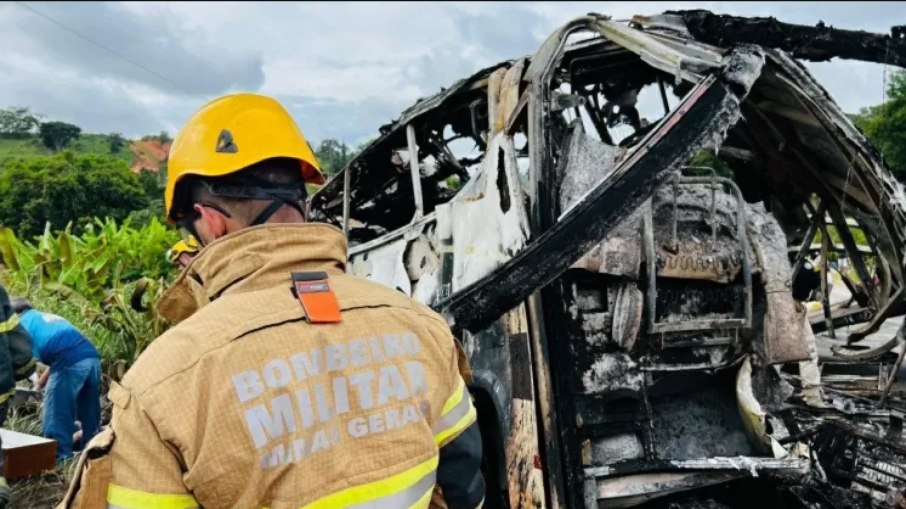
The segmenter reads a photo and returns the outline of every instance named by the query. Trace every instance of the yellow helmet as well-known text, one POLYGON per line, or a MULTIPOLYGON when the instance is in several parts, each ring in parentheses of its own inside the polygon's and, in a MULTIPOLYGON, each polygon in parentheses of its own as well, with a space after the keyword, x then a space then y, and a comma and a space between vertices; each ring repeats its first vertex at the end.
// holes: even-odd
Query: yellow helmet
POLYGON ((169 152, 165 201, 167 219, 174 223, 184 214, 185 198, 177 192, 177 184, 187 175, 214 177, 227 175, 267 159, 279 157, 296 159, 300 161, 303 178, 306 183, 323 184, 324 179, 310 145, 289 114, 276 100, 262 95, 244 93, 221 97, 207 104, 194 114, 175 138, 169 152))

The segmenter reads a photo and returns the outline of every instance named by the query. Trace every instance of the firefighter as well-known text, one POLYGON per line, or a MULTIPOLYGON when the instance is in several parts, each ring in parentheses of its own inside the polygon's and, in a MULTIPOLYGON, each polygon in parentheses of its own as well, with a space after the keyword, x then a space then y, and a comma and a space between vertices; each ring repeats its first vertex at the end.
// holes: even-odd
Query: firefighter
MULTIPOLYGON (((27 379, 35 372, 36 360, 31 353, 32 348, 30 337, 19 322, 19 317, 11 309, 9 297, 5 288, 0 284, 0 428, 4 425, 10 399, 14 396, 16 381, 27 379)), ((3 475, 3 455, 0 453, 0 509, 5 509, 9 503, 10 495, 10 489, 3 475)))
POLYGON ((166 294, 159 310, 178 324, 151 344, 120 382, 111 384, 109 398, 113 404, 112 424, 89 444, 63 507, 140 509, 149 508, 426 508, 437 486, 450 509, 473 509, 483 504, 484 482, 480 472, 481 444, 473 405, 459 366, 462 353, 445 322, 430 309, 389 288, 344 274, 347 242, 341 231, 331 225, 305 222, 306 183, 324 182, 311 148, 287 112, 277 101, 256 94, 237 94, 214 100, 193 115, 171 146, 165 202, 168 219, 199 240, 202 248, 166 294))

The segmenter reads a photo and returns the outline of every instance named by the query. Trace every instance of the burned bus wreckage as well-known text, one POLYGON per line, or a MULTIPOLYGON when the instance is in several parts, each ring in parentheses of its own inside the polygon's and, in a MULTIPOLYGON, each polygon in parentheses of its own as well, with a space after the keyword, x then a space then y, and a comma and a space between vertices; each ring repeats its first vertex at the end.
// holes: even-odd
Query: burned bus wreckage
POLYGON ((623 507, 778 507, 831 508, 906 507, 906 440, 903 435, 906 384, 898 380, 904 340, 903 328, 884 334, 905 310, 906 196, 877 153, 797 58, 827 59, 835 55, 903 66, 906 50, 902 29, 889 36, 685 11, 618 21, 590 13, 554 31, 534 55, 489 67, 406 110, 310 201, 311 218, 341 226, 350 237, 349 271, 395 288, 441 311, 462 342, 473 369, 472 390, 485 443, 486 507, 614 508, 623 507), (831 258, 846 260, 849 269, 839 271, 850 298, 831 304, 827 284, 831 258), (711 150, 717 163, 697 166, 691 162, 703 150, 711 150))

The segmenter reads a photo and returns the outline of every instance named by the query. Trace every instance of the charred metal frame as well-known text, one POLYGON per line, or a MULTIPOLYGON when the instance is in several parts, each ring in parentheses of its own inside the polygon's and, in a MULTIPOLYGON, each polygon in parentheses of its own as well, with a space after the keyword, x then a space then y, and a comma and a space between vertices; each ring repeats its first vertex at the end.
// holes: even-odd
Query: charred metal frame
POLYGON ((413 124, 406 125, 406 133, 409 158, 409 165, 412 182, 415 205, 415 215, 412 222, 417 222, 424 216, 424 202, 422 194, 421 177, 419 167, 418 149, 413 124))
POLYGON ((825 61, 835 58, 852 59, 906 67, 906 39, 903 35, 905 26, 893 26, 890 34, 875 34, 863 31, 836 29, 821 23, 814 27, 784 23, 772 18, 747 18, 716 14, 702 10, 666 12, 678 16, 695 39, 718 46, 746 43, 776 48, 788 52, 795 58, 816 61, 825 61))
MULTIPOLYGON (((655 189, 669 177, 672 168, 680 166, 703 141, 701 133, 710 131, 718 118, 726 113, 721 105, 733 94, 714 80, 706 80, 691 92, 677 110, 678 114, 647 135, 639 144, 654 145, 654 149, 636 154, 615 170, 614 176, 590 191, 585 199, 567 212, 518 254, 485 278, 436 306, 454 327, 470 330, 478 329, 526 298, 538 288, 543 287, 557 278, 589 249, 602 239, 621 217, 614 212, 639 207, 655 189), (678 152, 675 147, 688 147, 678 152), (658 149, 666 145, 673 149, 658 149)), ((532 162, 532 167, 549 166, 532 162)))
MULTIPOLYGON (((682 177, 673 184, 712 185, 711 216, 715 217, 715 182, 730 187, 737 200, 737 233, 743 251, 741 272, 745 289, 745 317, 671 326, 655 322, 657 264, 649 199, 701 147, 712 147, 722 156, 756 164, 762 154, 780 154, 799 163, 815 182, 805 186, 812 193, 792 211, 808 225, 801 245, 796 250, 792 274, 799 272, 818 230, 822 230, 822 272, 826 277, 830 238, 824 214, 829 215, 863 283, 865 307, 833 316, 825 294, 823 329, 832 332, 841 323, 875 319, 848 339, 855 343, 887 317, 904 311, 903 246, 906 218, 901 203, 894 203, 877 153, 864 153, 863 141, 835 116, 839 112, 807 74, 782 53, 741 45, 718 58, 700 42, 713 42, 699 28, 714 21, 699 14, 677 13, 636 20, 628 28, 598 14, 580 18, 561 28, 542 45, 520 81, 528 84, 502 128, 509 135, 524 127, 528 134, 530 242, 507 261, 476 282, 454 293, 440 287, 435 305, 460 337, 499 334, 499 319, 515 307, 525 314, 531 371, 547 508, 594 506, 597 502, 597 478, 650 471, 737 470, 742 477, 748 469, 802 474, 808 467, 808 460, 746 457, 742 468, 733 459, 681 460, 580 468, 581 444, 571 419, 580 415, 560 372, 568 369, 569 345, 562 326, 569 318, 564 303, 564 272, 605 237, 633 210, 644 207, 642 236, 649 280, 645 292, 649 333, 666 333, 703 328, 752 328, 753 318, 753 285, 742 189, 732 180, 713 177, 682 177), (558 167, 567 167, 570 156, 550 115, 560 110, 585 108, 603 140, 609 136, 599 117, 588 109, 599 108, 597 98, 575 89, 570 96, 552 96, 557 69, 568 51, 566 38, 582 30, 603 37, 578 44, 593 49, 607 40, 626 50, 659 73, 655 80, 666 115, 632 142, 636 149, 576 203, 561 213, 554 184, 558 167), (783 124, 784 119, 809 126, 843 131, 845 135, 831 140, 839 151, 868 170, 855 172, 858 188, 852 191, 832 179, 820 180, 821 172, 799 148, 786 149, 788 138, 798 133, 783 124), (758 105, 749 94, 764 65, 773 65, 774 78, 799 91, 798 109, 781 105, 764 96, 758 105), (871 254, 877 258, 882 285, 871 285, 871 274, 848 228, 852 214, 860 227, 873 220, 871 254), (689 89, 671 111, 662 74, 671 76, 689 89), (744 112, 752 126, 746 133, 731 133, 733 146, 722 146, 726 132, 744 112), (812 196, 821 200, 817 210, 807 210, 812 196)), ((342 203, 335 199, 338 185, 333 180, 313 199, 321 219, 334 221, 341 206, 343 231, 349 231, 352 219, 361 224, 382 216, 394 197, 412 192, 411 203, 402 204, 349 252, 353 257, 398 240, 416 238, 439 218, 432 207, 448 199, 431 186, 449 174, 468 180, 467 167, 477 160, 455 159, 447 144, 458 137, 471 137, 483 152, 491 144, 491 129, 484 131, 483 94, 493 71, 507 67, 505 63, 486 69, 409 109, 343 171, 342 203), (410 160, 365 173, 354 170, 391 156, 387 147, 404 145, 410 160), (453 139, 431 129, 438 120, 453 127, 453 139), (437 172, 420 172, 420 160, 437 159, 437 172)), ((475 389, 490 397, 496 418, 507 420, 506 404, 496 396, 502 381, 486 365, 477 371, 475 389)), ((450 237, 440 233, 444 282, 451 272, 450 237)), ((900 354, 882 392, 879 405, 884 405, 902 359, 900 354)), ((742 30, 736 40, 724 30, 719 41, 724 47, 755 36, 742 30)), ((849 358, 877 357, 895 346, 896 338, 881 349, 853 354, 849 358)), ((693 366, 639 367, 650 378, 652 369, 689 369, 693 366)), ((803 184, 800 173, 788 171, 790 180, 803 184)), ((675 192, 673 242, 677 242, 675 192)), ((711 238, 716 239, 717 223, 711 219, 711 238)), ((807 55, 823 55, 810 49, 807 55)))
POLYGON ((350 177, 351 171, 343 171, 343 208, 342 229, 344 234, 348 234, 349 230, 350 210, 350 177))

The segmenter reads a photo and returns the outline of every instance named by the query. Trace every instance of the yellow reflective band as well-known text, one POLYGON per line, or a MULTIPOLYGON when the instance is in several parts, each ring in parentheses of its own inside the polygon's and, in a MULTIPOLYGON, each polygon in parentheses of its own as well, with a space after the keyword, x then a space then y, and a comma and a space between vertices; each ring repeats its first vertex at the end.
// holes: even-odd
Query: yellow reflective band
POLYGON ((439 446, 444 445, 450 437, 454 437, 458 435, 469 426, 477 420, 477 416, 475 408, 470 403, 468 411, 461 419, 452 426, 435 434, 435 443, 439 446))
POLYGON ((6 393, 2 394, 0 394, 0 404, 4 403, 12 397, 15 393, 15 388, 10 391, 6 393))
POLYGON ((458 423, 467 413, 472 404, 471 397, 464 385, 460 390, 461 397, 459 403, 444 413, 433 426, 434 433, 436 434, 458 423))
POLYGON ((438 446, 443 446, 448 439, 457 435, 476 420, 476 413, 471 401, 471 397, 461 377, 460 377, 456 391, 447 401, 444 406, 440 417, 433 427, 435 442, 438 446))
POLYGON ((26 364, 19 368, 16 372, 19 375, 24 375, 30 371, 34 368, 36 364, 36 358, 31 358, 26 364))
POLYGON ((108 509, 198 509, 198 504, 193 496, 185 494, 159 494, 130 489, 110 483, 108 487, 107 495, 108 509))
POLYGON ((385 509, 393 509, 397 508, 416 509, 427 508, 435 483, 436 469, 440 458, 436 455, 429 460, 399 474, 383 479, 362 485, 349 488, 321 499, 311 504, 306 505, 301 509, 341 509, 355 507, 385 509))
POLYGON ((458 405, 462 399, 464 392, 465 384, 461 376, 458 377, 458 381, 456 389, 453 393, 447 400, 442 410, 441 415, 445 415, 458 405))
POLYGON ((17 314, 13 314, 13 315, 3 322, 0 322, 0 333, 6 333, 12 331, 19 324, 20 320, 19 316, 17 314))

